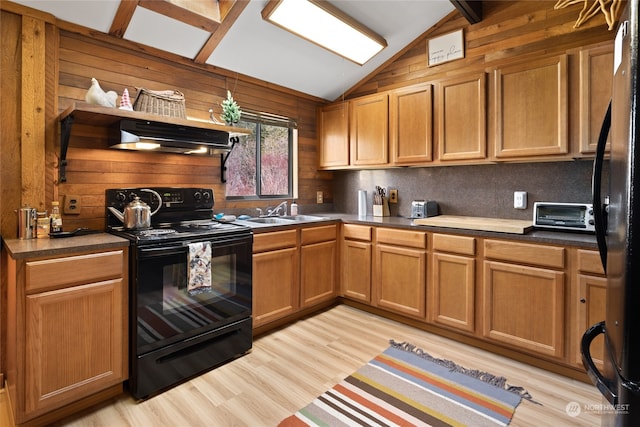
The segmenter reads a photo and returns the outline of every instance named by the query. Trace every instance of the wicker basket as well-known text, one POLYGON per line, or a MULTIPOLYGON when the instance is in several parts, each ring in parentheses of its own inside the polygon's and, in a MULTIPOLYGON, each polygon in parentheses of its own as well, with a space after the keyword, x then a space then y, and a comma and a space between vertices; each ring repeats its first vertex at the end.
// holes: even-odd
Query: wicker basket
POLYGON ((186 118, 185 99, 183 93, 176 90, 155 91, 142 88, 136 88, 137 94, 133 107, 134 111, 145 112, 164 116, 182 118, 186 118))

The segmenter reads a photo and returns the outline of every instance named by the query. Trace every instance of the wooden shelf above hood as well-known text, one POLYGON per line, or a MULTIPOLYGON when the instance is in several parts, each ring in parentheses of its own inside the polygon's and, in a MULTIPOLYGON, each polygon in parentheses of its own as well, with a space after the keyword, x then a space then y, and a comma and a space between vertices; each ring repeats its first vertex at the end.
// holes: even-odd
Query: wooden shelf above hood
POLYGON ((184 119, 173 117, 163 116, 144 112, 123 110, 118 108, 103 107, 81 102, 76 102, 59 115, 60 122, 65 121, 68 117, 72 117, 74 123, 78 123, 89 124, 97 126, 109 126, 124 118, 152 121, 191 127, 207 129, 218 130, 229 133, 231 135, 246 135, 251 132, 246 129, 217 124, 206 121, 184 119))
MULTIPOLYGON (((136 111, 123 110, 118 108, 103 107, 83 102, 75 102, 59 115, 60 125, 60 143, 59 182, 66 182, 66 158, 72 126, 74 123, 85 124, 101 127, 109 127, 119 122, 123 119, 129 119, 170 124, 178 126, 211 130, 223 132, 237 141, 239 136, 251 134, 248 129, 228 126, 200 120, 191 120, 136 111)), ((223 156, 222 161, 223 165, 222 178, 224 183, 224 164, 227 158, 223 156)))

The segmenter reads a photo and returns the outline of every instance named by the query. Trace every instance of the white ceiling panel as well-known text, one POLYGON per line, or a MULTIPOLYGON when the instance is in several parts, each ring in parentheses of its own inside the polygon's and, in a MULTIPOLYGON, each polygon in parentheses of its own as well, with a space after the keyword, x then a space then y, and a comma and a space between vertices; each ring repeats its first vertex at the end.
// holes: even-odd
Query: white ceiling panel
POLYGON ((363 66, 358 65, 296 36, 262 19, 261 12, 267 2, 253 0, 248 6, 207 61, 209 64, 274 83, 328 100, 334 100, 377 68, 417 38, 455 8, 448 0, 403 0, 385 1, 373 0, 333 1, 333 5, 383 37, 389 45, 363 66))
POLYGON ((70 0, 10 0, 15 3, 22 4, 29 7, 49 13, 62 20, 97 30, 101 32, 108 33, 120 2, 119 0, 94 0, 90 1, 70 0))
POLYGON ((189 58, 194 58, 208 38, 210 33, 206 31, 165 16, 142 7, 137 7, 123 38, 132 41, 148 46, 189 58))

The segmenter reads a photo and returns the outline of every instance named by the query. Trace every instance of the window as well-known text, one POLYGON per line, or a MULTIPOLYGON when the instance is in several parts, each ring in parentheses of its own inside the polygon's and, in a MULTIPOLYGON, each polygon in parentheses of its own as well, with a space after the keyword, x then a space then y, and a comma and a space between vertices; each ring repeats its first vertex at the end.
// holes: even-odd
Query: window
POLYGON ((262 113, 243 111, 242 119, 237 126, 249 129, 251 134, 237 143, 231 152, 226 164, 227 168, 226 197, 230 199, 283 198, 297 198, 297 148, 297 131, 295 122, 283 117, 262 113))

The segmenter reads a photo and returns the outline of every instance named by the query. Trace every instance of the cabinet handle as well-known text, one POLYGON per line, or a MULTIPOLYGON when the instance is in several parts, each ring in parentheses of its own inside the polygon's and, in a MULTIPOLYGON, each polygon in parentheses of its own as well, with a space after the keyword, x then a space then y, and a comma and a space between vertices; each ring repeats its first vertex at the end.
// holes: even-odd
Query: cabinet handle
POLYGON ((585 298, 581 298, 580 301, 582 303, 586 303, 586 299, 585 298))

